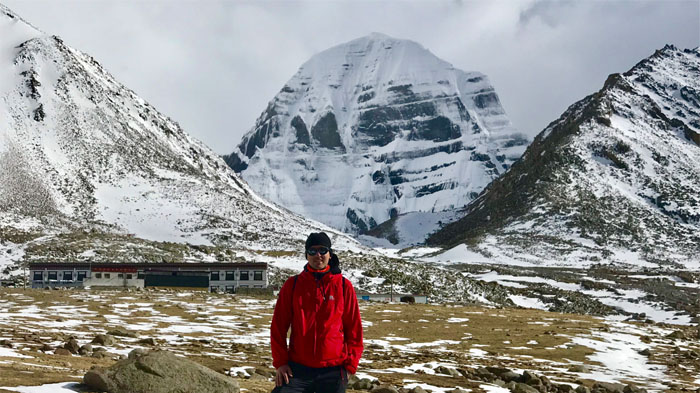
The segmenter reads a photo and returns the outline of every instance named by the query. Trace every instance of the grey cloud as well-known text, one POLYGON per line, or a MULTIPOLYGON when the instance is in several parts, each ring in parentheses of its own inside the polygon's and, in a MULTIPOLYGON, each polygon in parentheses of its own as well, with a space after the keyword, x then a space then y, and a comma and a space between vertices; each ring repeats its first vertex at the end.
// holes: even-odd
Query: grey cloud
POLYGON ((515 126, 533 135, 559 116, 567 106, 600 88, 608 74, 626 70, 668 42, 683 47, 697 47, 700 43, 700 2, 696 1, 440 1, 313 1, 265 2, 251 1, 151 2, 110 0, 94 1, 5 0, 5 4, 45 32, 62 36, 68 44, 94 56, 119 80, 178 122, 191 134, 222 154, 229 153, 282 86, 310 56, 327 48, 376 31, 416 41, 458 68, 483 72, 489 76, 515 126))

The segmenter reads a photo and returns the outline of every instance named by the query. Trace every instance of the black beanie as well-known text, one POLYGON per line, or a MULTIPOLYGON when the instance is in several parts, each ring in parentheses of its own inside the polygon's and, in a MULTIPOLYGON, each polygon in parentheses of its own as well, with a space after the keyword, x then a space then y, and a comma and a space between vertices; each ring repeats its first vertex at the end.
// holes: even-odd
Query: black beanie
POLYGON ((330 249, 331 247, 331 241, 327 234, 323 232, 317 233, 311 233, 308 237, 305 244, 306 250, 313 246, 324 246, 330 249))

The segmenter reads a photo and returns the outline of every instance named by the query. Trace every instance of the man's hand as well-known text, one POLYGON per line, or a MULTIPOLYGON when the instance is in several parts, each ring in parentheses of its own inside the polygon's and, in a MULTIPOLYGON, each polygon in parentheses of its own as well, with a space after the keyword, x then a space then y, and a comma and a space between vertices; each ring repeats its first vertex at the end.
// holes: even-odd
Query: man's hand
POLYGON ((276 369, 276 386, 281 386, 285 384, 289 383, 289 378, 293 377, 292 371, 289 365, 283 365, 276 369))

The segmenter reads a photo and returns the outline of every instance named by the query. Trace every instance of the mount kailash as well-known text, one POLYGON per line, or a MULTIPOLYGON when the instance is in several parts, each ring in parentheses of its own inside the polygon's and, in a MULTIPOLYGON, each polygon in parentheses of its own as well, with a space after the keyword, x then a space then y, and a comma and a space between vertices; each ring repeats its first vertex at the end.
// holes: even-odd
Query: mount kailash
MULTIPOLYGON (((390 219, 409 212, 443 213, 421 218, 434 227, 435 221, 453 219, 453 211, 466 205, 491 181, 503 173, 522 153, 530 140, 511 125, 488 78, 479 72, 465 72, 438 58, 417 43, 374 33, 318 53, 305 63, 272 100, 234 151, 224 159, 260 195, 297 213, 351 233, 363 233, 390 219)), ((426 232, 415 237, 421 242, 426 232)))

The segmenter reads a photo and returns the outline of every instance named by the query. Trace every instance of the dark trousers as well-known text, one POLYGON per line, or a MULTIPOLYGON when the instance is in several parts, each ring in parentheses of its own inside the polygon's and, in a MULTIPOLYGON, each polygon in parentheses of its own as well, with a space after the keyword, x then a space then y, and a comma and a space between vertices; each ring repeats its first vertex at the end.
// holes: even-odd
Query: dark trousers
POLYGON ((314 368, 291 362, 288 363, 292 371, 293 376, 288 383, 280 387, 273 389, 272 393, 344 393, 348 382, 347 373, 344 367, 339 366, 320 368, 314 368))

